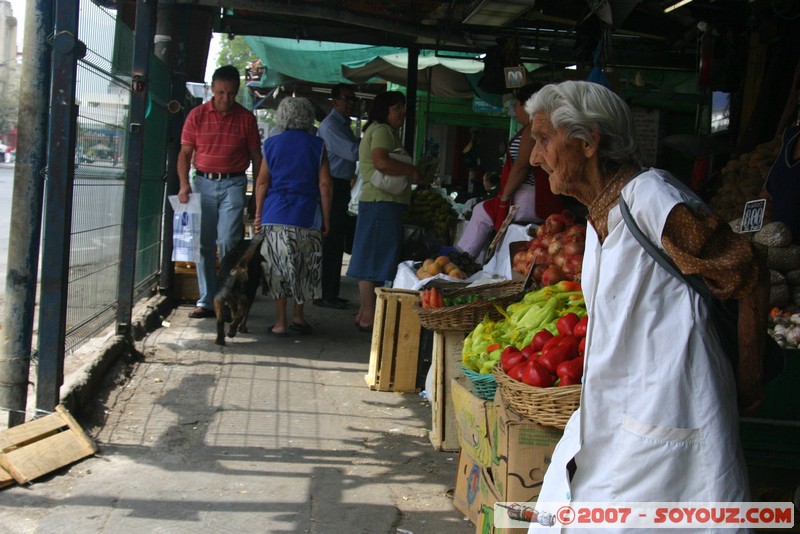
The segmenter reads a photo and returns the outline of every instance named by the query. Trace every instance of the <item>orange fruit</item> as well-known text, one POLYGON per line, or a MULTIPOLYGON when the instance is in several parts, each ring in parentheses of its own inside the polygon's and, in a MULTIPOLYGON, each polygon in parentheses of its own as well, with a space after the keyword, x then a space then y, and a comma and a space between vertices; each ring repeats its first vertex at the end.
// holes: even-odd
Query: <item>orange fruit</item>
POLYGON ((447 265, 450 261, 449 257, 444 255, 436 258, 435 262, 441 267, 443 267, 447 265))
POLYGON ((434 262, 428 266, 427 270, 430 275, 436 275, 441 273, 442 272, 441 267, 438 263, 434 262))

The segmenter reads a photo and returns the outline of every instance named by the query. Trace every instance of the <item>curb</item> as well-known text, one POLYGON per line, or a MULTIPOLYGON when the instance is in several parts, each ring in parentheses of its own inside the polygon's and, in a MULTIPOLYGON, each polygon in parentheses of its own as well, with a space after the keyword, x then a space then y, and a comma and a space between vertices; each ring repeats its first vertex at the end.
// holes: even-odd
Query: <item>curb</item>
POLYGON ((133 342, 141 340, 145 335, 161 327, 162 320, 175 306, 175 301, 170 297, 159 295, 151 298, 138 306, 139 310, 135 315, 132 321, 131 333, 132 339, 122 335, 114 335, 104 342, 90 362, 84 365, 66 377, 61 389, 61 402, 72 414, 79 413, 93 400, 94 396, 104 381, 108 373, 121 358, 134 354, 136 350, 133 342))

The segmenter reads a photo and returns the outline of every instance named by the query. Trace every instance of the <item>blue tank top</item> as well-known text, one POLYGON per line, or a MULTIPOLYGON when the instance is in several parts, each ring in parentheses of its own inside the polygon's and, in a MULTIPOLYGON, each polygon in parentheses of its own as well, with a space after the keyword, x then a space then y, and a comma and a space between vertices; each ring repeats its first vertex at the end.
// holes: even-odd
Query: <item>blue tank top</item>
POLYGON ((321 222, 319 180, 323 140, 307 132, 300 130, 288 130, 278 135, 267 139, 264 143, 263 151, 265 161, 269 168, 271 180, 268 192, 262 208, 262 224, 276 224, 306 228, 321 229, 321 222))

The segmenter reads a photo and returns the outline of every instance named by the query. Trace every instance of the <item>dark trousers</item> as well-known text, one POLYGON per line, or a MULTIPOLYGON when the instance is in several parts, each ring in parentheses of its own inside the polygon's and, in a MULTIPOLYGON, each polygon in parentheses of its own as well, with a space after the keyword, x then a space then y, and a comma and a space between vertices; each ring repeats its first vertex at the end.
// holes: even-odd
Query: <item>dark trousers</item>
POLYGON ((339 296, 343 251, 344 253, 348 221, 349 216, 347 212, 350 196, 350 179, 333 178, 333 194, 330 218, 330 228, 327 236, 323 240, 322 271, 321 279, 322 285, 322 299, 327 300, 333 300, 339 296))

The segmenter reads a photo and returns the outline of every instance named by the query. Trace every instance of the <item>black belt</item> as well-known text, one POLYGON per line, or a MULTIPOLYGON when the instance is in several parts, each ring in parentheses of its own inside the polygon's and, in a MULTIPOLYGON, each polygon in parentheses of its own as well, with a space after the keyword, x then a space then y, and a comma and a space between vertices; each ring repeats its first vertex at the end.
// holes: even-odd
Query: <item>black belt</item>
POLYGON ((236 172, 228 173, 209 173, 197 170, 195 175, 202 177, 213 180, 217 180, 226 179, 234 177, 245 176, 245 171, 236 172))

